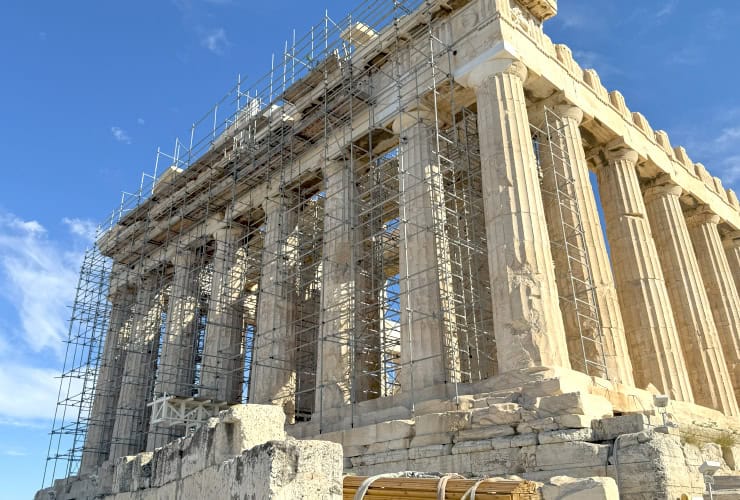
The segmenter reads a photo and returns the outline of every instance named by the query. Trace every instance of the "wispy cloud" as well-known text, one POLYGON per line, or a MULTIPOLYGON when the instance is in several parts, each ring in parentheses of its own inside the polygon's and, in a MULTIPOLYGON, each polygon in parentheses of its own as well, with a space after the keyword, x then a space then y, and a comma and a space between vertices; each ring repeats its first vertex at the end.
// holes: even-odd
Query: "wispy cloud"
POLYGON ((66 217, 61 220, 69 229, 72 234, 79 236, 88 242, 92 243, 96 238, 98 231, 98 225, 93 222, 94 221, 77 218, 68 218, 66 217))
MULTIPOLYGON (((222 26, 209 25, 203 21, 214 17, 212 13, 213 9, 220 7, 232 6, 238 3, 234 0, 170 0, 180 15, 183 24, 187 30, 196 36, 202 46, 212 53, 221 56, 231 44, 225 30, 222 26)), ((177 57, 181 62, 186 63, 188 59, 187 54, 178 53, 177 57)))
POLYGON ((623 71, 610 62, 608 57, 605 55, 597 52, 585 50, 576 50, 573 51, 573 58, 585 69, 593 68, 597 71, 602 79, 607 76, 622 74, 623 71))
POLYGON ((727 157, 720 161, 719 166, 718 174, 726 187, 737 189, 737 183, 740 182, 740 155, 735 155, 727 157))
POLYGON ((225 31, 223 28, 219 28, 203 34, 201 38, 201 45, 213 53, 219 55, 223 54, 225 50, 230 44, 225 31))
POLYGON ((587 18, 576 13, 570 13, 567 15, 562 15, 558 19, 565 28, 580 28, 588 24, 587 18))
POLYGON ((131 144, 132 142, 131 138, 125 130, 117 126, 111 126, 111 132, 114 138, 119 142, 127 144, 131 144))
POLYGON ((21 425, 29 420, 34 421, 47 420, 53 417, 59 389, 58 373, 56 370, 35 368, 15 363, 3 362, 0 366, 0 390, 5 394, 15 394, 22 395, 22 397, 7 397, 0 408, 0 417, 5 425, 21 425))
MULTIPOLYGON (((11 335, 33 352, 39 352, 47 348, 60 354, 62 347, 61 340, 65 337, 70 305, 74 298, 74 286, 82 257, 81 253, 68 250, 67 246, 50 240, 45 229, 37 221, 21 219, 11 214, 0 213, 0 296, 16 313, 19 327, 11 335)), ((82 230, 82 225, 77 225, 78 229, 82 230)))
POLYGON ((137 124, 141 126, 145 125, 146 122, 145 121, 143 118, 137 118, 137 124))
POLYGON ((608 0, 571 0, 558 6, 558 14, 552 22, 568 30, 575 30, 599 34, 614 27, 616 20, 610 18, 609 12, 613 7, 612 3, 608 0))
POLYGON ((655 17, 660 19, 661 18, 668 16, 673 13, 675 9, 677 4, 677 0, 670 0, 664 4, 662 8, 661 8, 655 13, 655 17))
POLYGON ((712 174, 721 178, 725 187, 734 189, 736 191, 740 191, 740 156, 737 152, 737 148, 740 143, 740 107, 729 107, 708 112, 705 122, 678 127, 675 134, 679 141, 683 142, 693 160, 704 164, 712 174))
POLYGON ((0 427, 11 427, 33 429, 39 429, 45 431, 49 431, 49 426, 48 422, 53 417, 53 413, 46 415, 38 415, 38 417, 32 417, 32 419, 25 418, 21 419, 12 417, 7 417, 0 415, 0 427))
POLYGON ((35 426, 53 416, 59 387, 59 364, 64 353, 62 340, 66 339, 70 310, 75 294, 75 285, 83 254, 73 249, 88 244, 93 223, 77 218, 62 219, 71 235, 62 241, 52 239, 48 231, 37 221, 22 218, 10 213, 0 211, 0 305, 6 313, 0 321, 2 328, 2 338, 0 342, 0 393, 23 395, 6 399, 0 407, 0 426, 35 426))
POLYGON ((0 452, 0 454, 7 456, 14 457, 21 457, 28 456, 28 453, 14 449, 7 449, 0 452))
POLYGON ((740 126, 723 129, 721 133, 714 141, 716 145, 723 146, 728 146, 732 145, 737 146, 740 139, 740 126))

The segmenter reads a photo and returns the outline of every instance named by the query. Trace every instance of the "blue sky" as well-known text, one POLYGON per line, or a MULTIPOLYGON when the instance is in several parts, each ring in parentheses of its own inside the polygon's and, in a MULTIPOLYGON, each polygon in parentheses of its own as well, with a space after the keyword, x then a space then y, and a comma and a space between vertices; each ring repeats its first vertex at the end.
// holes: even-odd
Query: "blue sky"
MULTIPOLYGON (((268 70, 272 51, 279 53, 295 27, 299 35, 322 18, 324 9, 339 20, 355 3, 335 0, 321 2, 222 0, 170 0, 117 2, 40 0, 33 2, 5 2, 0 20, 0 167, 0 360, 0 476, 6 498, 28 498, 40 485, 54 404, 66 329, 80 259, 96 223, 102 221, 120 200, 121 190, 136 190, 143 172, 152 172, 158 145, 166 150, 236 82, 237 74, 257 78, 268 70)), ((691 2, 687 0, 559 0, 561 14, 545 28, 555 42, 569 44, 581 66, 597 68, 607 89, 621 89, 631 109, 645 114, 655 129, 667 129, 674 145, 685 145, 693 161, 701 161, 728 186, 740 191, 740 103, 735 87, 740 75, 735 51, 740 45, 740 14, 726 1, 691 2)))

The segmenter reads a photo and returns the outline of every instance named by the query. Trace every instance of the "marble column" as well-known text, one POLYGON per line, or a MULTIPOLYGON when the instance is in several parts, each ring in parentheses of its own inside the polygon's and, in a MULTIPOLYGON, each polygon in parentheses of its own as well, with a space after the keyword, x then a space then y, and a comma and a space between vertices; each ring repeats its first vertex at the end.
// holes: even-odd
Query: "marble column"
POLYGON ((295 414, 296 367, 295 362, 295 337, 294 312, 297 300, 298 242, 298 198, 292 193, 283 191, 270 195, 264 202, 266 229, 264 237, 262 272, 260 280, 260 290, 250 383, 250 403, 282 405, 289 421, 293 421, 295 414))
MULTIPOLYGON (((195 344, 198 325, 199 285, 199 270, 196 251, 189 248, 179 249, 173 261, 174 275, 169 294, 166 327, 161 352, 154 392, 154 399, 167 395, 171 396, 190 397, 194 395, 196 344, 195 344)), ((150 427, 146 450, 151 451, 182 435, 183 429, 175 429, 150 422, 150 427)))
POLYGON ((720 218, 709 211, 708 207, 702 207, 687 216, 687 224, 713 315, 729 372, 733 382, 736 398, 740 398, 740 300, 730 267, 717 228, 720 218))
POLYGON ((198 396, 233 404, 241 401, 243 378, 243 354, 242 349, 244 330, 242 299, 245 291, 247 267, 246 245, 240 244, 244 234, 243 228, 233 223, 217 230, 213 235, 216 245, 213 261, 213 273, 202 359, 201 385, 198 396))
POLYGON ((692 246, 679 198, 682 193, 681 187, 671 183, 660 183, 647 189, 645 193, 645 203, 674 315, 693 390, 694 400, 698 404, 719 410, 728 415, 738 415, 737 403, 706 293, 698 264, 692 246))
POLYGON ((129 341, 132 325, 132 306, 135 297, 133 291, 126 286, 115 291, 111 297, 111 313, 101 359, 99 363, 93 403, 90 415, 80 468, 81 474, 95 473, 98 467, 105 461, 108 456, 120 389, 120 383, 125 361, 125 344, 129 341))
POLYGON ((657 251, 651 232, 636 170, 638 154, 628 148, 605 151, 605 157, 597 171, 600 196, 605 218, 607 235, 611 250, 613 267, 636 384, 640 389, 652 384, 662 392, 677 400, 693 402, 692 389, 657 251))
POLYGON ((397 119, 393 125, 394 132, 400 135, 399 155, 400 197, 400 240, 399 244, 401 325, 401 389, 414 391, 438 384, 456 382, 460 379, 460 365, 448 239, 446 233, 446 213, 442 169, 434 152, 435 140, 429 114, 419 110, 414 110, 397 119))
POLYGON ((563 321, 558 302, 558 296, 535 157, 533 151, 523 85, 528 70, 519 61, 495 60, 477 67, 467 80, 467 84, 475 88, 478 105, 478 131, 480 139, 481 164, 491 289, 494 313, 493 328, 495 333, 499 372, 504 372, 537 366, 570 367, 563 321))
POLYGON ((555 271, 571 364, 574 368, 592 375, 607 376, 610 380, 633 386, 634 381, 623 321, 595 198, 593 191, 579 127, 584 113, 574 105, 562 105, 554 107, 554 114, 548 114, 549 125, 563 133, 551 136, 552 145, 545 140, 541 153, 543 172, 542 192, 555 266, 555 271), (585 339, 579 334, 579 312, 574 299, 591 303, 589 280, 594 285, 593 293, 600 323, 600 333, 597 325, 581 324, 585 339), (583 353, 588 360, 598 364, 587 366, 583 353), (558 190, 566 195, 559 201, 557 194, 558 190), (606 375, 599 366, 603 361, 606 367, 606 375), (582 225, 582 238, 575 232, 582 225))
POLYGON ((735 231, 726 235, 723 242, 727 259, 731 273, 734 278, 736 288, 740 293, 740 231, 735 231))
POLYGON ((164 307, 164 297, 158 276, 153 275, 143 278, 137 291, 136 302, 133 307, 133 326, 131 336, 126 348, 126 356, 111 443, 110 459, 136 454, 144 450, 146 443, 149 409, 147 405, 151 401, 153 389, 162 322, 162 314, 164 307))
POLYGON ((361 313, 364 303, 360 303, 362 290, 358 289, 364 284, 362 270, 358 267, 360 238, 358 224, 358 195, 351 163, 340 161, 327 161, 324 167, 325 191, 323 253, 321 303, 321 321, 317 356, 316 397, 315 408, 320 411, 367 399, 368 394, 377 394, 379 390, 379 346, 368 339, 361 313), (374 363, 370 363, 371 358, 377 358, 374 363))

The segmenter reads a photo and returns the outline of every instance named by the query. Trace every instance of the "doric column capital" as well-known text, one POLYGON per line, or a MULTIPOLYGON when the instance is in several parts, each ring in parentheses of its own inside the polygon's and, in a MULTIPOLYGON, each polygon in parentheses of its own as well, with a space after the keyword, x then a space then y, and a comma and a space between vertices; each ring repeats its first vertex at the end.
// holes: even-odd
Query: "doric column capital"
POLYGON ((625 147, 621 147, 614 149, 604 149, 604 155, 608 162, 626 162, 634 166, 636 165, 639 157, 637 153, 633 150, 629 148, 625 147))
POLYGON ((434 113, 429 110, 421 108, 417 108, 407 111, 403 111, 393 120, 392 129, 394 134, 400 134, 402 131, 407 129, 418 123, 433 122, 435 118, 434 113))
POLYGON ((718 225, 721 220, 719 216, 713 213, 709 207, 705 205, 701 205, 692 211, 688 212, 686 221, 688 226, 692 227, 704 224, 718 225))
POLYGON ((508 74, 516 76, 523 82, 527 79, 528 69, 521 61, 506 58, 504 59, 493 59, 482 63, 473 69, 460 80, 463 85, 475 89, 480 88, 488 79, 493 77, 498 74, 508 74))
POLYGON ((583 111, 577 106, 568 102, 562 93, 558 93, 553 96, 538 102, 530 106, 527 111, 530 122, 537 125, 544 124, 546 110, 550 111, 547 118, 551 121, 553 120, 553 114, 560 121, 567 121, 569 125, 577 128, 582 123, 584 116, 583 111))
POLYGON ((681 187, 675 184, 664 184, 660 185, 654 185, 645 189, 644 196, 645 202, 648 203, 656 199, 668 196, 679 197, 683 191, 681 187))
POLYGON ((723 245, 726 249, 733 248, 740 248, 740 231, 733 231, 724 235, 723 240, 723 245))
POLYGON ((580 125, 583 119, 584 115, 583 111, 577 106, 572 104, 562 104, 554 107, 553 110, 555 114, 562 118, 571 120, 580 125))

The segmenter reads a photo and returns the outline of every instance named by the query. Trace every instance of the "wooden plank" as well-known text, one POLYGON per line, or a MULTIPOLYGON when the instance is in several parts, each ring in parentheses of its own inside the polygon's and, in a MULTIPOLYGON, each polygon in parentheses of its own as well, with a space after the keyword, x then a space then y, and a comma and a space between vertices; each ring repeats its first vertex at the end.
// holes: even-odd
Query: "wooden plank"
MULTIPOLYGON (((439 479, 435 478, 379 478, 371 485, 364 498, 369 500, 398 498, 411 500, 436 499, 439 479)), ((528 481, 502 480, 495 479, 483 482, 479 485, 476 491, 476 498, 483 500, 529 500, 540 499, 537 489, 536 484, 528 481)), ((445 492, 445 500, 459 500, 478 481, 470 479, 452 479, 448 480, 445 492)), ((355 494, 366 478, 361 476, 345 476, 344 481, 344 491, 343 498, 347 500, 353 500, 355 494)))

